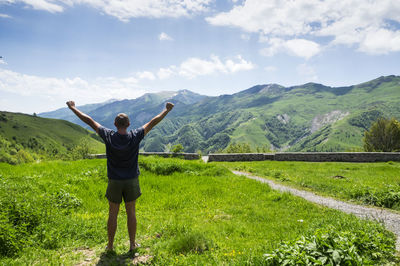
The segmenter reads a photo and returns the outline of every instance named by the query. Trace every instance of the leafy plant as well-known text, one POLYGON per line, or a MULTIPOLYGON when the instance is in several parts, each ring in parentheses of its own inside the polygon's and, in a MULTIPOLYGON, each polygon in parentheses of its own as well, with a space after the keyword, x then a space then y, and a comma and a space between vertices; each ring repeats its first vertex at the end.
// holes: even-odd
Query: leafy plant
POLYGON ((378 262, 395 260, 392 251, 395 245, 394 236, 387 238, 383 230, 375 227, 367 226, 363 230, 347 231, 338 231, 338 229, 333 227, 317 230, 313 235, 307 236, 302 236, 296 240, 281 243, 278 248, 271 253, 264 255, 268 265, 374 265, 378 262))

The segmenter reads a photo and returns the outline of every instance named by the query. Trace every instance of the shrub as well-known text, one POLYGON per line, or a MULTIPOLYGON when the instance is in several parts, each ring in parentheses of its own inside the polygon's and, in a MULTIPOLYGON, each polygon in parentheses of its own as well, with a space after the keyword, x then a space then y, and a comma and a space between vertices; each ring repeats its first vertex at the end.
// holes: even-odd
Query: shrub
POLYGON ((226 148, 226 152, 229 153, 251 153, 252 151, 250 145, 246 143, 232 143, 226 148))
POLYGON ((34 160, 34 159, 31 154, 26 151, 21 149, 21 150, 18 151, 15 157, 16 157, 17 161, 20 163, 26 163, 33 162, 34 160))
POLYGON ((184 146, 183 148, 182 144, 176 144, 178 145, 174 145, 171 150, 173 153, 178 153, 183 152, 184 146))
POLYGON ((383 232, 385 231, 368 224, 367 228, 350 231, 339 231, 333 227, 318 230, 311 236, 301 237, 295 241, 289 242, 284 242, 276 249, 271 253, 264 255, 268 265, 374 265, 379 262, 395 260, 393 253, 395 246, 394 237, 390 237, 383 232))
POLYGON ((379 152, 385 152, 400 151, 400 122, 393 118, 391 119, 380 118, 374 123, 372 125, 369 131, 366 131, 363 141, 364 141, 364 147, 365 151, 370 152, 376 151, 379 152))
POLYGON ((91 151, 90 147, 88 143, 88 139, 86 138, 82 138, 79 143, 79 144, 74 147, 71 152, 71 158, 74 160, 76 160, 88 158, 91 151))

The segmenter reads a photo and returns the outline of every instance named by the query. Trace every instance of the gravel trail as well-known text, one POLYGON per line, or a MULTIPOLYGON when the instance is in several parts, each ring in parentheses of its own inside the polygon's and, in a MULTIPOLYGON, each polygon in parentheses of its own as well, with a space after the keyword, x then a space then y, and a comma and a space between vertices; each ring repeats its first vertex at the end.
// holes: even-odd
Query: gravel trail
POLYGON ((234 174, 239 175, 265 183, 269 184, 272 189, 278 190, 284 192, 288 192, 292 194, 303 198, 311 202, 315 203, 345 212, 346 213, 353 214, 363 219, 368 219, 375 220, 381 222, 385 225, 387 229, 393 232, 397 237, 396 245, 396 249, 400 252, 400 214, 395 213, 388 210, 383 209, 379 208, 369 207, 349 203, 338 200, 332 198, 320 196, 315 194, 311 192, 301 190, 278 184, 270 180, 266 179, 243 172, 237 171, 232 171, 234 174))

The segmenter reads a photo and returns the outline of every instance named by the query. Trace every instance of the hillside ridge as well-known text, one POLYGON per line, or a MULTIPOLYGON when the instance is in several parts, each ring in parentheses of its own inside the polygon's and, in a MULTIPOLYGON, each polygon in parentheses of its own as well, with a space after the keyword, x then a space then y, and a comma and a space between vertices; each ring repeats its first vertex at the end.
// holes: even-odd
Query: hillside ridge
MULTIPOLYGON (((130 116, 132 127, 139 127, 161 111, 166 101, 174 101, 175 108, 160 125, 155 128, 144 140, 141 148, 146 151, 168 151, 170 146, 181 142, 187 152, 195 152, 199 150, 206 153, 224 150, 231 143, 247 143, 255 150, 304 151, 358 151, 362 149, 362 139, 364 131, 380 116, 400 118, 400 108, 397 103, 400 102, 400 76, 391 75, 381 77, 356 85, 333 87, 311 82, 296 86, 286 87, 273 83, 253 86, 237 93, 217 96, 203 96, 184 89, 174 93, 172 97, 167 97, 161 93, 157 94, 148 93, 136 99, 115 101, 88 112, 95 120, 107 127, 113 128, 113 119, 118 112, 125 112, 130 116)), ((64 118, 70 121, 85 126, 75 118, 64 118)), ((54 113, 47 113, 48 117, 61 118, 54 113)))

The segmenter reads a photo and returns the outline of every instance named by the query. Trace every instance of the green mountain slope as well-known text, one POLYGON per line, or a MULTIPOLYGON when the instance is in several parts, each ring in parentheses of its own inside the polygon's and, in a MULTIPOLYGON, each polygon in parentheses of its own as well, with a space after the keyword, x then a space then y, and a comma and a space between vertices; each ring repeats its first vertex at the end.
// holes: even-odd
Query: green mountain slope
POLYGON ((93 152, 105 152, 104 145, 97 135, 77 125, 67 121, 55 119, 51 119, 17 113, 5 112, 0 112, 0 144, 1 148, 0 155, 0 161, 21 162, 34 158, 56 158, 65 156, 78 145, 83 142, 87 144, 93 152), (23 156, 29 156, 24 159, 23 156))
MULTIPOLYGON (((213 152, 224 149, 231 143, 249 143, 253 149, 261 146, 276 150, 305 151, 341 151, 360 150, 362 146, 362 137, 365 130, 380 116, 400 118, 400 76, 387 76, 357 85, 344 87, 331 87, 313 83, 290 87, 284 87, 276 84, 258 85, 235 94, 215 97, 199 97, 191 101, 174 98, 170 98, 176 105, 172 113, 145 138, 142 148, 147 151, 162 151, 174 144, 181 143, 187 152, 194 152, 198 150, 205 152, 213 152)), ((159 113, 167 99, 156 95, 147 95, 138 99, 120 101, 108 104, 89 112, 91 116, 101 123, 109 127, 113 127, 113 119, 118 112, 126 112, 131 118, 131 123, 134 128, 142 125, 155 115, 159 113)))

